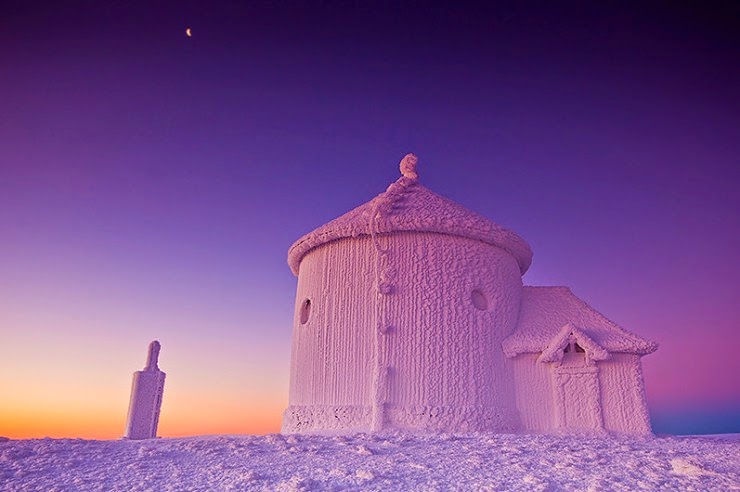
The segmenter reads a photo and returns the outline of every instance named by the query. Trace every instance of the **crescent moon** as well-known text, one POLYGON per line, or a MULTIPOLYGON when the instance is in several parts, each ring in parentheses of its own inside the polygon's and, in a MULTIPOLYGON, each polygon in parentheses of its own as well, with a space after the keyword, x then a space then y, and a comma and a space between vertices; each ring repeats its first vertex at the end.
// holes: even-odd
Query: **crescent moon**
POLYGON ((191 37, 192 36, 191 29, 189 28, 187 28, 185 32, 188 37, 191 37))

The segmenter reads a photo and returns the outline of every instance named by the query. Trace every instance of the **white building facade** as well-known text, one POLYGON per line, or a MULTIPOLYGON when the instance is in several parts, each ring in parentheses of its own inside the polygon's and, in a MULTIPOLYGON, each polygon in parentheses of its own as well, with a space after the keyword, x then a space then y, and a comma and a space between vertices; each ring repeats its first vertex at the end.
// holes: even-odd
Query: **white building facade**
POLYGON ((640 356, 655 350, 656 345, 620 329, 563 288, 523 287, 521 278, 531 264, 532 252, 523 239, 482 216, 428 190, 418 182, 415 156, 408 154, 401 162, 402 176, 381 195, 299 239, 289 250, 288 263, 298 278, 292 345, 289 405, 284 414, 282 432, 351 432, 399 429, 414 431, 577 432, 604 432, 650 433, 640 366, 640 356))

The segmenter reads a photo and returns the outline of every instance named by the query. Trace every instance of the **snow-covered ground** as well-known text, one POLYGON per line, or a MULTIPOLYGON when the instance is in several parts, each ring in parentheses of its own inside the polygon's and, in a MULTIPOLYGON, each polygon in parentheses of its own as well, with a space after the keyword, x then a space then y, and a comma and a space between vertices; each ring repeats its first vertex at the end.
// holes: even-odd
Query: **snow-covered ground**
POLYGON ((101 441, 70 439, 0 440, 0 491, 122 491, 141 490, 164 491, 283 490, 523 490, 529 491, 582 490, 642 490, 721 491, 740 490, 740 441, 736 436, 643 438, 639 439, 478 434, 418 436, 391 434, 343 436, 219 436, 159 439, 143 441, 101 441))

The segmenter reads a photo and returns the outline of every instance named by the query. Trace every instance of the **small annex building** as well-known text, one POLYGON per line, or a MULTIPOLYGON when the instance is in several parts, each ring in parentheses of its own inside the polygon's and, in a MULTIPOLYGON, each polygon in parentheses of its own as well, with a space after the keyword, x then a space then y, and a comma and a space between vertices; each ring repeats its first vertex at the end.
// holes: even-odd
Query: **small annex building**
POLYGON ((651 430, 644 392, 640 357, 656 350, 658 345, 618 327, 564 287, 523 287, 522 276, 531 265, 532 251, 526 242, 516 234, 420 185, 416 169, 417 158, 409 153, 401 162, 402 176, 380 195, 297 240, 288 251, 288 264, 298 279, 292 342, 289 405, 283 414, 283 433, 376 431, 386 429, 415 431, 569 432, 650 434, 651 430))

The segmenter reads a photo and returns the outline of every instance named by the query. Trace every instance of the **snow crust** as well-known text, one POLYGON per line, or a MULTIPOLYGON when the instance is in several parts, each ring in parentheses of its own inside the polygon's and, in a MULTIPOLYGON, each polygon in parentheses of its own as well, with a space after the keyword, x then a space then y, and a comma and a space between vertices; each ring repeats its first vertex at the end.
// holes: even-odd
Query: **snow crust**
POLYGON ((696 437, 634 438, 488 434, 447 434, 416 436, 396 433, 346 436, 269 435, 265 436, 222 436, 134 441, 93 441, 74 439, 9 440, 0 438, 0 489, 7 492, 52 491, 195 491, 417 490, 596 491, 674 490, 691 491, 740 491, 740 440, 696 437))

